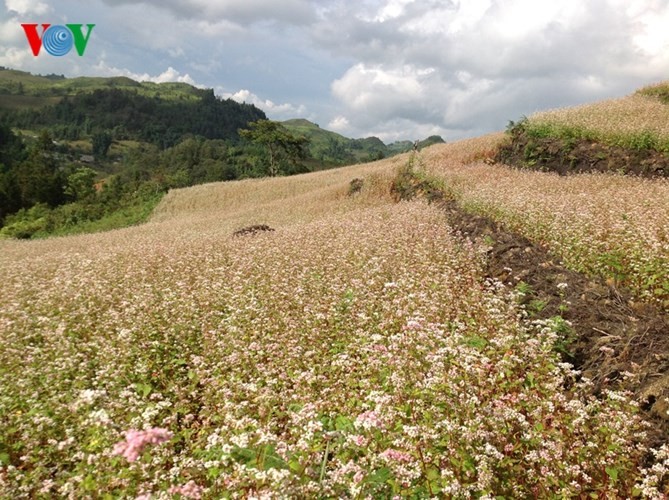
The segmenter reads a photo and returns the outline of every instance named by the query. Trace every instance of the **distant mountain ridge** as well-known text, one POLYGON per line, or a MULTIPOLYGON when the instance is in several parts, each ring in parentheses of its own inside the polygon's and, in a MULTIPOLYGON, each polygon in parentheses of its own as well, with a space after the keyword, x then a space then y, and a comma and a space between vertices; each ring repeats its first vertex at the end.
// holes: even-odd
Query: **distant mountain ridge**
MULTIPOLYGON (((377 137, 373 136, 365 138, 355 139, 348 138, 335 132, 323 129, 317 124, 305 119, 292 119, 281 122, 283 126, 293 133, 307 137, 310 141, 310 152, 313 157, 323 162, 346 163, 375 160, 409 151, 413 148, 414 142, 408 140, 395 142, 387 145, 377 137)), ((431 136, 417 143, 419 148, 425 147, 432 144, 446 142, 439 136, 431 136)))

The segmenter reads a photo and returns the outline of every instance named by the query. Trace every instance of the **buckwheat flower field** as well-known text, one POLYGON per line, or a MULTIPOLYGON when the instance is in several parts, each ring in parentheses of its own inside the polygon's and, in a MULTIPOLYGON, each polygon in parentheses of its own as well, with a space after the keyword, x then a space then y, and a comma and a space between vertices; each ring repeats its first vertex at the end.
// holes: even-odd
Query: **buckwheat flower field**
POLYGON ((658 97, 667 93, 667 83, 663 82, 656 85, 643 88, 631 95, 622 98, 614 99, 567 108, 562 108, 536 113, 530 117, 530 127, 537 129, 542 129, 552 135, 565 133, 569 136, 599 141, 609 144, 635 148, 651 148, 665 151, 669 151, 669 115, 666 111, 666 104, 658 97))
MULTIPOLYGON (((30 242, 0 241, 0 464, 0 498, 386 498, 391 496, 481 498, 661 496, 658 486, 669 462, 666 449, 655 450, 659 458, 653 468, 645 468, 644 425, 629 395, 610 391, 595 399, 589 385, 555 354, 556 324, 529 321, 510 290, 483 278, 483 251, 453 233, 439 207, 421 202, 393 202, 389 192, 392 177, 405 158, 296 177, 200 186, 169 193, 149 224, 108 233, 30 242), (252 223, 268 223, 275 231, 233 238, 233 230, 252 223), (347 197, 349 181, 364 176, 363 192, 347 197)), ((458 144, 440 153, 460 155, 458 144)))
POLYGON ((500 165, 489 165, 477 160, 477 145, 485 143, 485 150, 490 150, 499 136, 484 137, 485 142, 467 141, 451 146, 435 146, 424 153, 423 164, 425 171, 439 179, 459 202, 470 210, 490 216, 531 239, 546 245, 571 268, 591 274, 605 276, 636 291, 640 296, 669 307, 669 181, 665 179, 645 179, 629 176, 605 174, 583 174, 563 177, 553 173, 524 171, 500 165))

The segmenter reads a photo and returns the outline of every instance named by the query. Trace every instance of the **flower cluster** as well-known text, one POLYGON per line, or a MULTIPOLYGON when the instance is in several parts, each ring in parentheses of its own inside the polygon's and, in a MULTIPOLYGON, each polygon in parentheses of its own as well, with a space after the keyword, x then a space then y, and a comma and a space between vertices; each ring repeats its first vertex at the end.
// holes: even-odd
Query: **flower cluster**
POLYGON ((159 428, 154 428, 143 431, 133 430, 126 431, 124 440, 115 444, 113 450, 113 454, 123 456, 130 462, 134 462, 140 455, 145 447, 150 444, 159 444, 168 441, 173 437, 172 433, 165 429, 159 428))
POLYGON ((464 163, 457 160, 465 155, 460 149, 471 147, 469 158, 488 147, 487 143, 480 144, 470 141, 451 148, 446 146, 431 148, 424 152, 426 169, 432 175, 444 181, 452 193, 465 208, 499 220, 509 228, 541 244, 548 246, 553 254, 558 255, 568 267, 590 274, 610 278, 613 283, 628 286, 643 298, 669 307, 669 232, 669 181, 665 179, 645 179, 605 174, 582 174, 564 177, 556 174, 514 169, 499 165, 488 165, 482 162, 464 163))

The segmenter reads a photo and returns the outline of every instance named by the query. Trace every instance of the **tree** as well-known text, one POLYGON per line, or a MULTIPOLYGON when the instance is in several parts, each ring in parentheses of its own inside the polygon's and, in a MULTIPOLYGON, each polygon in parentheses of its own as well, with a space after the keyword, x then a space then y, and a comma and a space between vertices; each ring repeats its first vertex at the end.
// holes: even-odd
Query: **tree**
POLYGON ((51 135, 46 131, 42 131, 37 141, 31 149, 27 158, 14 168, 16 182, 20 195, 22 208, 28 208, 38 203, 43 203, 53 207, 61 204, 64 200, 64 193, 63 188, 65 183, 55 152, 55 146, 51 135))
POLYGON ((254 122, 249 123, 249 129, 240 129, 238 134, 242 137, 265 147, 269 158, 269 176, 276 176, 279 172, 280 164, 282 160, 287 160, 293 164, 297 164, 299 160, 306 158, 307 152, 308 139, 301 136, 295 136, 279 123, 274 121, 266 120, 259 120, 254 122))
POLYGON ((79 167, 67 177, 67 185, 65 189, 65 194, 69 196, 73 201, 86 201, 91 199, 95 193, 95 189, 94 185, 97 172, 87 167, 79 167))
POLYGON ((112 143, 112 138, 108 131, 104 131, 92 134, 92 145, 93 155, 97 158, 103 158, 106 156, 109 149, 112 143))

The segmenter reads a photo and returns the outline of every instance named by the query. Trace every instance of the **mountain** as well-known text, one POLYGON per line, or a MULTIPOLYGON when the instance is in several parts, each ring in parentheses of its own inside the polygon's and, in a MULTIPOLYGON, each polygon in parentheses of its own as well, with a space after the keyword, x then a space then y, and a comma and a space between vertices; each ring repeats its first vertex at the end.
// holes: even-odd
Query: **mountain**
MULTIPOLYGON (((317 124, 305 119, 292 119, 281 122, 290 132, 307 137, 310 141, 310 152, 313 157, 325 163, 344 164, 375 160, 409 151, 413 148, 413 142, 408 140, 395 142, 387 145, 376 136, 358 139, 351 139, 334 132, 323 129, 317 124)), ((445 142, 440 136, 432 136, 419 143, 419 147, 424 147, 432 144, 445 142)))
POLYGON ((213 89, 199 89, 184 83, 165 83, 139 82, 123 77, 104 78, 92 77, 66 78, 61 75, 36 76, 20 71, 0 69, 0 116, 17 128, 31 130, 48 129, 55 138, 70 141, 80 140, 102 131, 110 132, 116 140, 131 140, 152 143, 164 148, 172 146, 189 136, 198 136, 207 139, 237 139, 237 129, 246 128, 248 122, 266 118, 264 112, 252 105, 215 97, 213 89))

